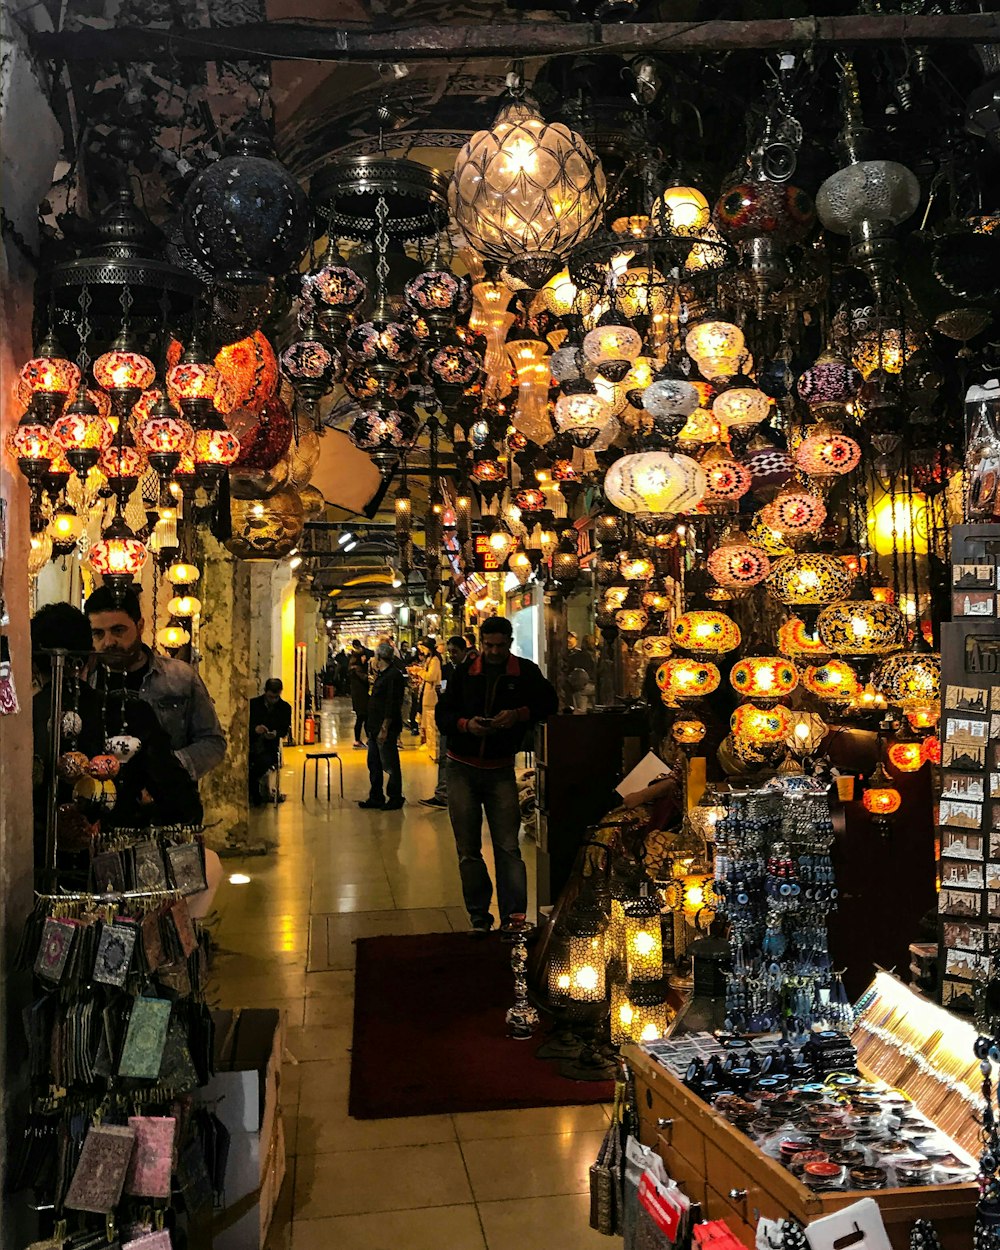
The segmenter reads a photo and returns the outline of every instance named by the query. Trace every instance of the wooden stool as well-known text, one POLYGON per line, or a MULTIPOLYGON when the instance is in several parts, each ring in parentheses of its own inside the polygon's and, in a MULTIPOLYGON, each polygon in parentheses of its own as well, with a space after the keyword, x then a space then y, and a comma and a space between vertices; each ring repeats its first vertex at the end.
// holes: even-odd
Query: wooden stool
POLYGON ((319 752, 307 752, 303 762, 301 793, 302 801, 304 801, 306 786, 306 773, 309 762, 314 762, 314 797, 318 798, 318 761, 324 761, 326 766, 326 796, 329 803, 331 781, 330 760, 337 760, 340 776, 340 797, 344 798, 343 769, 343 764, 337 751, 321 751, 319 752))

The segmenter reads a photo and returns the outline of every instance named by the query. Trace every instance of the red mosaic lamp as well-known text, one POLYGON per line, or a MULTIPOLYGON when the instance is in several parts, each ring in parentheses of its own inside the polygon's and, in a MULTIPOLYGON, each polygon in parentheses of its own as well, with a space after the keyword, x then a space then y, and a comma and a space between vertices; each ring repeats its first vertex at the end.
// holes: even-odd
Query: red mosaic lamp
POLYGON ((29 403, 39 418, 48 423, 60 414, 64 406, 79 387, 82 376, 78 366, 62 355, 58 344, 51 331, 39 346, 37 355, 25 363, 19 374, 19 393, 30 395, 29 403))
POLYGON ((153 383, 156 372, 152 360, 135 350, 129 336, 123 332, 114 342, 109 350, 96 359, 93 366, 94 379, 110 396, 112 411, 120 419, 127 416, 140 398, 143 391, 153 383))

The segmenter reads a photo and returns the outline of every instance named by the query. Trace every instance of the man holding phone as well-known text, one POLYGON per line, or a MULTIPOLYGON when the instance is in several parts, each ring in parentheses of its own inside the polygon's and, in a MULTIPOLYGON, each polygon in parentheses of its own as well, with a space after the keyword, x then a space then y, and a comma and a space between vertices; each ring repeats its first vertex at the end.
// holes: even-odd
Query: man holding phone
POLYGON ((495 922, 490 910, 494 890, 482 854, 482 825, 484 812, 493 845, 502 936, 511 937, 527 928, 527 877, 519 846, 520 810, 513 762, 531 726, 558 711, 557 693, 533 662, 511 654, 512 627, 508 619, 496 616, 485 621, 480 630, 480 653, 471 664, 456 667, 436 708, 437 724, 447 739, 447 800, 457 848, 464 900, 474 935, 486 936, 495 922))

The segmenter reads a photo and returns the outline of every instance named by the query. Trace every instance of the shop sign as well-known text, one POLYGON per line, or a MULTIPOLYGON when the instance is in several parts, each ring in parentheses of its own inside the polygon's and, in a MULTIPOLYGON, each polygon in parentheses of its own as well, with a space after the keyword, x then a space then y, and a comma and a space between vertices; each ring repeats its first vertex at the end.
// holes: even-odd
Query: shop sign
POLYGON ((993 674, 1000 673, 1000 638, 973 635, 966 638, 965 655, 965 672, 971 674, 993 674))
POLYGON ((476 572, 498 572, 501 566, 497 553, 490 545, 489 536, 485 534, 475 535, 474 546, 476 572))

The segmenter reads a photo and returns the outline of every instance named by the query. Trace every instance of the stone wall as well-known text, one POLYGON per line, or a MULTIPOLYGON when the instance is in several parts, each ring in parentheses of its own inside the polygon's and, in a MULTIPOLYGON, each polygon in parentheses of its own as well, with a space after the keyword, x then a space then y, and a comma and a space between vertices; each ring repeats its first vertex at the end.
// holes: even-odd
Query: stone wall
MULTIPOLYGON (((9 963, 24 919, 31 907, 32 878, 31 733, 31 685, 29 640, 28 528, 28 493, 19 471, 4 450, 0 451, 0 496, 6 503, 6 547, 2 587, 10 622, 2 631, 9 639, 20 714, 0 718, 0 1000, 0 1106, 4 1130, 0 1139, 0 1191, 4 1180, 7 1143, 17 1140, 11 1125, 12 1106, 23 1088, 20 1027, 20 994, 26 990, 11 973, 9 963)), ((0 181, 5 215, 29 250, 37 247, 37 206, 50 187, 61 139, 20 34, 10 23, 10 6, 0 6, 0 181)), ((31 353, 34 268, 9 231, 4 231, 0 252, 0 449, 21 415, 13 401, 12 380, 31 353)), ((0 1246, 15 1246, 31 1239, 17 1225, 12 1204, 6 1202, 0 1214, 0 1246)))

